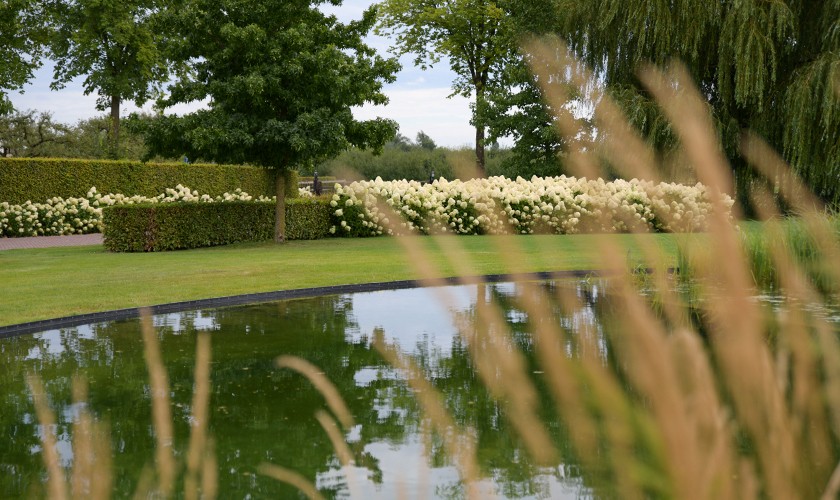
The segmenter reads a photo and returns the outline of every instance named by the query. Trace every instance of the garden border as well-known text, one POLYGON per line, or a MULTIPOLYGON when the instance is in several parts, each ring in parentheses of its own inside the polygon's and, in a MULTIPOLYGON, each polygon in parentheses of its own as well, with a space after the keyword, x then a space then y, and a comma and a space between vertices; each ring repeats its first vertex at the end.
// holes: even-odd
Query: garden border
MULTIPOLYGON (((164 314, 194 309, 234 306, 282 300, 341 294, 442 286, 490 283, 531 281, 554 279, 596 277, 600 278, 617 275, 621 271, 587 270, 567 270, 565 271, 544 271, 525 273, 512 273, 397 281, 339 285, 273 291, 178 302, 84 314, 10 325, 0 327, 0 339, 7 338, 54 329, 67 328, 91 323, 138 318, 142 309, 148 309, 153 314, 164 314)), ((640 269, 635 272, 651 273, 653 269, 640 269)))

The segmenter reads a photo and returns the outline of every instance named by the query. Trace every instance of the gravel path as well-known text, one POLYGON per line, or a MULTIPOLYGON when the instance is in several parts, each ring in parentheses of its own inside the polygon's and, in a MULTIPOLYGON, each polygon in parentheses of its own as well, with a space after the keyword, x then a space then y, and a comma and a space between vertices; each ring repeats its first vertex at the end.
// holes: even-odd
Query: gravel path
POLYGON ((103 241, 102 233, 94 233, 92 234, 79 235, 57 236, 23 237, 17 238, 0 238, 0 251, 16 249, 43 248, 66 246, 78 246, 101 245, 103 241))

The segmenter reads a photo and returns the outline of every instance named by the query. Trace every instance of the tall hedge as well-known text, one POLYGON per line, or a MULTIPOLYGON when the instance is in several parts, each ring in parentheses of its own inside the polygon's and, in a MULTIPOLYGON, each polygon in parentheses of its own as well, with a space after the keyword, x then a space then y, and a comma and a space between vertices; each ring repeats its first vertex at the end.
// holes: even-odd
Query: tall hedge
MULTIPOLYGON (((104 245, 109 251, 126 252, 161 251, 204 247, 249 241, 267 241, 273 239, 275 204, 268 202, 225 202, 221 203, 168 203, 129 205, 119 205, 105 208, 103 212, 104 232, 104 245)), ((286 238, 290 240, 323 238, 329 235, 330 221, 328 199, 292 199, 286 203, 286 238)))
POLYGON ((16 204, 23 203, 28 200, 39 202, 58 196, 63 198, 84 196, 91 187, 96 187, 99 193, 119 193, 129 195, 155 196, 169 188, 181 184, 199 192, 215 196, 240 188, 254 197, 274 195, 273 171, 256 167, 223 165, 172 163, 144 163, 132 161, 22 158, 0 158, 0 200, 16 204))

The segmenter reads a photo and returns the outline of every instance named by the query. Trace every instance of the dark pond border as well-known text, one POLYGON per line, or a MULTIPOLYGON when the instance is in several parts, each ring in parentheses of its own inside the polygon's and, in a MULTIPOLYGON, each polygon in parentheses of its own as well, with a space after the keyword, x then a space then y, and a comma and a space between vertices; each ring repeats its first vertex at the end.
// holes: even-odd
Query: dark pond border
POLYGON ((570 271, 548 271, 527 273, 502 274, 417 280, 408 280, 329 286, 275 291, 161 304, 142 308, 129 308, 50 319, 5 326, 0 327, 0 339, 48 330, 72 327, 92 323, 138 318, 142 309, 150 310, 152 314, 163 314, 188 310, 230 306, 299 298, 307 298, 316 296, 440 286, 470 284, 531 281, 570 278, 603 277, 617 274, 616 272, 592 270, 572 270, 570 271))

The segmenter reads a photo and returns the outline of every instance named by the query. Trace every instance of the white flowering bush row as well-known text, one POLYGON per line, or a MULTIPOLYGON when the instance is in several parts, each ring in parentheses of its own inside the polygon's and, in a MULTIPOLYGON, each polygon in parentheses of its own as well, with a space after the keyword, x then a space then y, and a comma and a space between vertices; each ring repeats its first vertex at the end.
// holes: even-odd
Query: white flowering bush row
MULTIPOLYGON (((255 199, 238 188, 234 193, 227 193, 214 197, 199 193, 179 184, 174 188, 167 188, 163 194, 151 197, 137 195, 129 196, 122 194, 100 194, 93 186, 83 198, 52 198, 43 203, 34 203, 30 201, 15 205, 0 201, 0 236, 13 237, 51 235, 85 234, 102 231, 102 208, 106 206, 145 203, 195 202, 202 203, 240 201, 247 201, 255 199)), ((268 201, 274 199, 260 196, 257 201, 268 201)))
MULTIPOLYGON (((706 187, 698 183, 693 186, 637 180, 606 181, 562 176, 546 178, 533 177, 529 180, 495 177, 465 181, 439 179, 430 184, 422 184, 416 181, 359 181, 346 186, 336 185, 331 202, 333 217, 332 234, 351 236, 373 236, 385 234, 436 233, 485 234, 549 232, 559 234, 570 234, 584 232, 620 232, 637 231, 684 232, 705 230, 711 206, 706 187)), ((729 197, 725 201, 730 208, 734 201, 729 197)))

